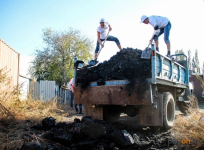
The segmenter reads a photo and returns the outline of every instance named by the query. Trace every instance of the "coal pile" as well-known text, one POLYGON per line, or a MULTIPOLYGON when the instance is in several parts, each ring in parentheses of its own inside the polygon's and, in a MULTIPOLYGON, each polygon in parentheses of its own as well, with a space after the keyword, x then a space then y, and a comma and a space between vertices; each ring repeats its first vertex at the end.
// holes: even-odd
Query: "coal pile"
POLYGON ((128 48, 122 50, 108 60, 93 67, 89 66, 86 66, 77 70, 77 85, 83 87, 81 88, 86 88, 89 84, 91 82, 96 81, 98 85, 104 85, 105 81, 112 80, 126 80, 128 79, 130 81, 129 88, 130 89, 134 88, 136 84, 137 85, 141 88, 144 84, 145 80, 146 79, 151 77, 151 63, 150 59, 141 59, 142 50, 136 49, 128 48))
POLYGON ((26 141, 22 146, 21 150, 33 149, 33 150, 37 149, 48 150, 46 149, 65 150, 123 150, 130 149, 128 150, 141 149, 147 149, 152 150, 163 149, 167 149, 171 148, 172 150, 176 150, 173 139, 171 137, 169 132, 157 133, 157 134, 149 130, 143 130, 145 131, 129 129, 127 127, 115 124, 112 124, 108 122, 97 120, 93 120, 89 117, 83 117, 81 120, 77 119, 72 123, 66 123, 64 122, 55 124, 49 131, 45 126, 43 129, 37 129, 42 131, 41 134, 31 133, 34 131, 30 131, 30 136, 24 141, 26 141), (37 143, 33 143, 34 136, 38 138, 37 143))
POLYGON ((42 120, 42 124, 45 129, 52 129, 50 128, 54 127, 55 123, 55 119, 53 117, 49 117, 47 118, 46 118, 42 120))

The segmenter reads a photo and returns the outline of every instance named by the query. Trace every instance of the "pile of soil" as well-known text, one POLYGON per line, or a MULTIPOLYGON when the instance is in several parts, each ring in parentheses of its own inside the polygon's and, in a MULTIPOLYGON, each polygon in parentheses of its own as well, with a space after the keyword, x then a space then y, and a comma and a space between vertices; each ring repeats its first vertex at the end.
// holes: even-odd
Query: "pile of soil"
POLYGON ((26 142, 22 145, 21 150, 31 150, 29 149, 37 150, 54 149, 59 150, 57 149, 64 150, 97 150, 123 150, 130 149, 128 150, 139 149, 155 150, 160 149, 167 149, 171 148, 176 150, 176 145, 175 147, 174 141, 170 135, 170 132, 166 132, 158 133, 154 132, 151 130, 135 130, 128 128, 122 124, 112 124, 108 122, 96 120, 93 120, 89 117, 83 117, 81 120, 76 118, 73 123, 58 123, 53 126, 53 122, 47 120, 54 120, 51 118, 44 118, 44 123, 46 119, 46 123, 33 126, 30 130, 30 134, 25 136, 25 140, 26 142), (37 142, 34 142, 34 139, 37 139, 37 142), (43 126, 40 129, 39 126, 43 126), (49 125, 49 129, 47 128, 49 125), (42 131, 40 135, 40 131, 42 131))
POLYGON ((147 89, 146 85, 147 85, 146 79, 151 77, 151 60, 149 59, 143 59, 141 58, 142 50, 129 48, 127 48, 122 50, 115 55, 110 58, 110 60, 104 62, 92 67, 93 66, 86 66, 77 70, 77 86, 79 86, 83 89, 84 89, 88 86, 89 86, 90 82, 97 81, 97 86, 104 85, 105 81, 112 80, 128 80, 130 81, 128 85, 127 84, 127 89, 129 92, 133 90, 137 93, 142 95, 141 93, 145 91, 147 89))

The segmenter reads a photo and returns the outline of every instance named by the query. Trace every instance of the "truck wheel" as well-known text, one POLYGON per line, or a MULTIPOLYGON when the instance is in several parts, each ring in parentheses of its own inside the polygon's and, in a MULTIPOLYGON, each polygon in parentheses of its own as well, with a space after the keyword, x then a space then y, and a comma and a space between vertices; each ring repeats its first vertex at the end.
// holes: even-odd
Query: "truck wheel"
POLYGON ((183 114, 187 114, 191 113, 191 109, 198 109, 199 108, 198 104, 198 100, 196 96, 193 94, 192 97, 191 97, 187 99, 191 101, 189 102, 191 103, 187 103, 180 101, 177 102, 177 105, 179 109, 183 114))
POLYGON ((103 110, 103 114, 104 120, 108 121, 112 123, 117 122, 119 120, 120 114, 120 107, 118 106, 113 106, 115 105, 111 106, 104 106, 103 110))
POLYGON ((127 106, 125 106, 124 109, 124 113, 128 115, 130 117, 134 117, 138 115, 139 113, 139 109, 134 107, 135 106, 129 105, 127 106))
POLYGON ((169 129, 173 127, 173 125, 175 118, 175 102, 173 96, 170 92, 164 92, 163 95, 163 114, 164 112, 163 117, 163 125, 164 129, 168 130, 169 129))

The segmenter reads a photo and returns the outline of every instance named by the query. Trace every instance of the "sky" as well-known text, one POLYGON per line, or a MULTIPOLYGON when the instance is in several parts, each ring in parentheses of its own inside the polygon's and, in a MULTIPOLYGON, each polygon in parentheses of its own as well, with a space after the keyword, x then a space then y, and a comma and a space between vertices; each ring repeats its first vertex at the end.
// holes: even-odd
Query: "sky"
MULTIPOLYGON (((203 64, 204 58, 204 0, 119 0, 115 1, 105 0, 102 1, 96 0, 20 0, 0 0, 0 16, 1 20, 0 25, 0 38, 18 52, 19 52, 21 57, 20 62, 20 75, 29 76, 27 71, 36 49, 42 49, 43 45, 42 34, 42 29, 49 28, 60 31, 66 31, 70 27, 80 30, 83 35, 87 35, 93 42, 94 50, 96 45, 97 33, 96 29, 99 25, 100 18, 104 18, 109 22, 113 29, 109 34, 118 38, 123 48, 129 47, 142 49, 142 50, 146 48, 154 31, 151 25, 140 24, 140 19, 142 15, 148 15, 146 16, 157 15, 167 17, 171 21, 172 27, 170 33, 171 48, 172 54, 177 50, 183 49, 186 54, 188 50, 191 50, 193 56, 196 50, 198 50, 200 64, 203 64)), ((99 57, 100 62, 108 59, 118 52, 119 50, 114 42, 106 42, 104 47, 99 57)), ((163 39, 163 35, 161 35, 159 39, 159 45, 160 51, 164 56, 167 53, 166 46, 163 39)))

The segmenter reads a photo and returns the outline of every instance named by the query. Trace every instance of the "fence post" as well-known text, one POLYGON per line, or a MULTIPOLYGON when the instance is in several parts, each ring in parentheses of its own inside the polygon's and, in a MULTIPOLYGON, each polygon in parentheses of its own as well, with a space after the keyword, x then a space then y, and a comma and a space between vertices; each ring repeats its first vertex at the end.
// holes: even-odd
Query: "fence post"
POLYGON ((64 104, 66 104, 66 89, 63 90, 65 91, 64 94, 65 92, 64 104))

